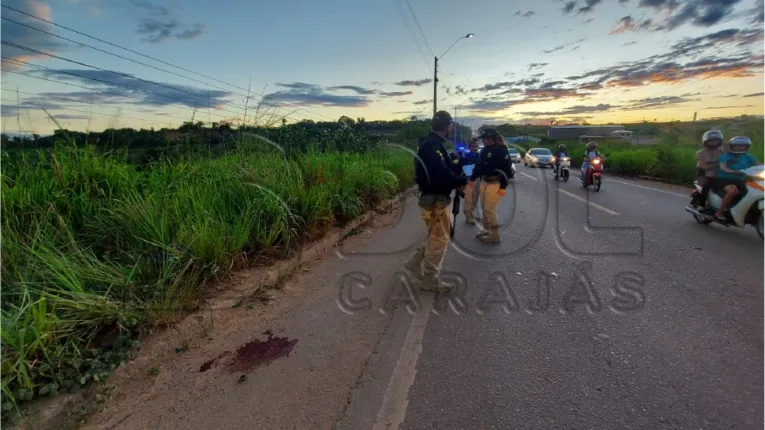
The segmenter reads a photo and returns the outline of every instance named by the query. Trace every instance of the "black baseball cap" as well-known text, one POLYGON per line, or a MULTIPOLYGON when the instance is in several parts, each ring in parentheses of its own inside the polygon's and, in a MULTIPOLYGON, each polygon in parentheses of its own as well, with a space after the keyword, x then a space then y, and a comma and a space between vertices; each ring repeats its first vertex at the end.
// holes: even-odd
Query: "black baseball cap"
POLYGON ((433 128, 443 129, 448 126, 452 122, 452 118, 450 114, 446 111, 439 111, 432 117, 432 124, 433 128))
POLYGON ((481 139, 487 138, 496 137, 498 134, 496 130, 492 128, 488 128, 484 130, 483 131, 479 137, 481 139))

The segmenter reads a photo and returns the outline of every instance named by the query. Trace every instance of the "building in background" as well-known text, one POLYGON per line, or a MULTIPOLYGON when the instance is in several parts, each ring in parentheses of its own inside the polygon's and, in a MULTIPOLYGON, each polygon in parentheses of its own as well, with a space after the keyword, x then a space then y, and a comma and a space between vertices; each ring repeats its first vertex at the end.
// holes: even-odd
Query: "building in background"
POLYGON ((576 139, 584 137, 589 137, 593 138, 602 137, 617 137, 612 133, 619 132, 628 132, 631 136, 631 132, 627 131, 623 125, 607 125, 603 126, 589 125, 572 125, 568 126, 553 126, 548 129, 547 138, 555 140, 560 139, 576 139))

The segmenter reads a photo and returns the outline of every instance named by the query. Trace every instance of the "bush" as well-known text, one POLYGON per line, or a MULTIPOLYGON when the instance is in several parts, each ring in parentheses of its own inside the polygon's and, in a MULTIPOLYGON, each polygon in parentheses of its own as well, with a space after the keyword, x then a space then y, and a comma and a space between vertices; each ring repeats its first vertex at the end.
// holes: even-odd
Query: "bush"
MULTIPOLYGON (((57 145, 52 149, 4 162, 2 177, 2 386, 4 415, 13 404, 63 389, 70 390, 102 378, 128 357, 135 345, 130 335, 145 325, 165 324, 194 309, 204 290, 204 282, 229 269, 241 253, 283 254, 302 240, 315 238, 331 227, 357 217, 366 209, 412 184, 412 154, 400 149, 369 149, 355 152, 319 151, 251 151, 244 146, 213 158, 179 155, 172 161, 165 158, 140 169, 128 162, 127 155, 103 155, 92 146, 57 145)), ((356 142, 357 149, 368 145, 356 142)))

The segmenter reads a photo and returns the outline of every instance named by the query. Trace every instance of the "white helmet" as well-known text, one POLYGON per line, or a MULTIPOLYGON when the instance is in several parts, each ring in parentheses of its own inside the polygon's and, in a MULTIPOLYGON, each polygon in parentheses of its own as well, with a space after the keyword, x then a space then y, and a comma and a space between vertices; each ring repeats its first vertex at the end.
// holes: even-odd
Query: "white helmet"
POLYGON ((724 142, 724 137, 722 132, 718 130, 708 130, 703 134, 702 139, 702 146, 713 147, 717 147, 721 146, 724 142), (708 142, 716 139, 720 143, 714 144, 708 144, 708 142))
POLYGON ((728 143, 728 150, 732 153, 739 154, 743 154, 747 152, 751 146, 751 139, 747 137, 743 136, 734 136, 728 143))

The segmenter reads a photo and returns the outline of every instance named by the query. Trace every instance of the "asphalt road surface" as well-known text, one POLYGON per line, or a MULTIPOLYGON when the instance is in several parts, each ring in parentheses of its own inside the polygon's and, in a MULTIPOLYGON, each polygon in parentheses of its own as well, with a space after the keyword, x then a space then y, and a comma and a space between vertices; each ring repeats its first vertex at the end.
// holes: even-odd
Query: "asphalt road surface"
POLYGON ((500 207, 502 244, 483 244, 473 238, 479 227, 465 225, 462 215, 442 268, 458 290, 450 302, 429 292, 416 295, 417 302, 410 303, 401 263, 424 238, 425 230, 414 198, 410 198, 397 222, 350 239, 334 255, 305 269, 286 285, 271 307, 232 310, 237 318, 211 327, 208 342, 162 364, 159 374, 93 419, 90 428, 182 428, 451 429, 680 429, 763 428, 763 244, 751 226, 744 229, 698 225, 684 209, 689 200, 686 188, 605 176, 601 192, 583 190, 577 179, 554 183, 550 170, 521 167, 500 207), (224 350, 231 350, 268 329, 280 336, 298 340, 291 355, 254 370, 243 381, 216 368, 200 374, 200 365, 224 350))
POLYGON ((683 209, 689 194, 681 188, 605 177, 601 192, 585 191, 575 177, 565 184, 552 181, 549 169, 520 168, 512 190, 500 205, 505 216, 500 247, 480 244, 472 237, 477 229, 459 224, 455 247, 449 250, 443 268, 455 272, 452 283, 466 287, 464 303, 427 302, 442 312, 415 315, 407 334, 415 338, 405 342, 391 383, 376 422, 386 425, 404 420, 401 429, 493 428, 600 429, 763 428, 763 244, 753 231, 697 225, 683 209))

